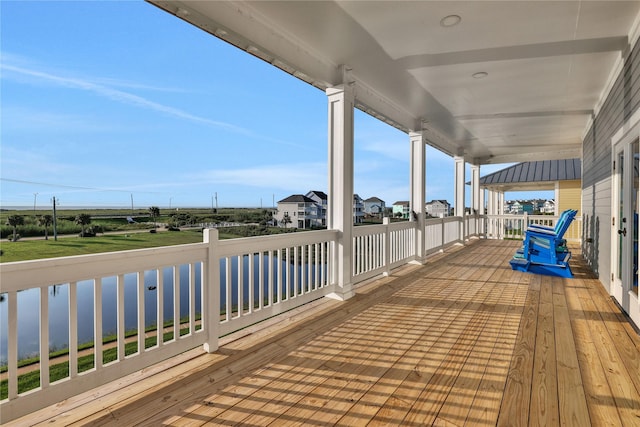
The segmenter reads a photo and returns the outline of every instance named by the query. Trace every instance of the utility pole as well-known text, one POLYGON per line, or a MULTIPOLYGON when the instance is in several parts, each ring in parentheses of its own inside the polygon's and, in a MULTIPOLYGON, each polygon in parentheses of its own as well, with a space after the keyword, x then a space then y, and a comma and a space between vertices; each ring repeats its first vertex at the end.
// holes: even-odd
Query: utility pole
POLYGON ((53 224, 54 240, 57 241, 57 227, 56 208, 56 199, 54 195, 53 200, 53 224))
POLYGON ((218 209, 218 196, 216 191, 215 194, 215 199, 216 213, 218 209))
POLYGON ((172 202, 172 197, 170 197, 169 200, 169 210, 171 210, 172 202))
POLYGON ((36 207, 37 197, 38 193, 36 192, 32 194, 34 194, 34 216, 36 216, 36 207))
POLYGON ((131 192, 131 212, 133 216, 134 213, 134 204, 133 195, 131 192))

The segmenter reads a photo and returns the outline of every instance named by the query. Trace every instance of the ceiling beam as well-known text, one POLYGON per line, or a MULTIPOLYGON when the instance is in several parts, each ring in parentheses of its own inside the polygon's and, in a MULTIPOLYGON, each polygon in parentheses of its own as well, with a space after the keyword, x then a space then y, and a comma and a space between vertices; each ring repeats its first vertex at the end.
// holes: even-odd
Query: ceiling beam
POLYGON ((425 54, 406 56, 396 60, 404 69, 417 69, 427 67, 511 60, 594 53, 618 51, 623 52, 628 46, 628 36, 623 36, 553 42, 524 45, 510 46, 433 54, 425 54))

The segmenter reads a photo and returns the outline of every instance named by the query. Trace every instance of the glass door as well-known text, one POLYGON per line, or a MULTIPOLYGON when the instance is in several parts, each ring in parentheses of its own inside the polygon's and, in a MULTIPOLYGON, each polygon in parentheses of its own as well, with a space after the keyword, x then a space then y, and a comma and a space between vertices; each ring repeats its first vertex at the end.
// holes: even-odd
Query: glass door
POLYGON ((625 311, 629 313, 630 303, 630 292, 638 293, 638 218, 639 206, 638 190, 640 161, 638 138, 630 142, 624 139, 614 146, 612 209, 612 294, 625 311))
POLYGON ((638 290, 638 262, 639 258, 638 247, 638 221, 640 209, 639 210, 640 170, 640 147, 639 140, 637 139, 631 144, 632 164, 632 180, 630 184, 632 187, 631 195, 632 199, 632 210, 633 220, 632 224, 633 228, 632 237, 632 267, 630 285, 630 290, 635 294, 637 300, 638 290))

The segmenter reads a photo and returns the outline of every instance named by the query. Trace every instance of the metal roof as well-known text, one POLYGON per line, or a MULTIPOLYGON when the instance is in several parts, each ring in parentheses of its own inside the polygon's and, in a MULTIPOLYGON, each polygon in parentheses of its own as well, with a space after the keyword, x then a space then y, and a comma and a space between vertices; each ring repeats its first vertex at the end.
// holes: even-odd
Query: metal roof
POLYGON ((525 184, 560 181, 565 180, 577 180, 581 179, 581 159, 563 159, 561 160, 554 160, 523 162, 498 171, 480 178, 480 185, 486 187, 513 184, 525 184))
POLYGON ((315 203, 314 199, 310 199, 310 198, 300 194, 295 194, 297 195, 292 195, 286 198, 279 201, 277 202, 280 203, 315 203))
POLYGON ((327 194, 325 192, 317 190, 311 190, 313 191, 309 191, 306 195, 306 197, 310 197, 310 195, 314 194, 319 198, 322 200, 327 200, 328 198, 327 194))

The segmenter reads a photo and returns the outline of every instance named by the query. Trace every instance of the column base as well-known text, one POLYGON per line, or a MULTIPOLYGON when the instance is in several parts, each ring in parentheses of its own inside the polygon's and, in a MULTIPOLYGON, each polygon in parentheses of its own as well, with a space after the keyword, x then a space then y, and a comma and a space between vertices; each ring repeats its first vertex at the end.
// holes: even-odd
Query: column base
POLYGON ((218 343, 216 339, 215 342, 216 343, 208 343, 208 342, 203 344, 203 350, 207 353, 212 353, 218 350, 218 343))
POLYGON ((346 291, 339 291, 331 293, 325 296, 328 298, 336 300, 343 301, 347 300, 355 296, 355 292, 350 289, 346 291))

